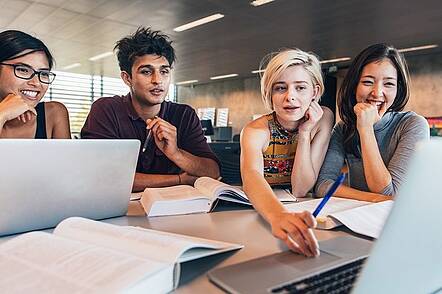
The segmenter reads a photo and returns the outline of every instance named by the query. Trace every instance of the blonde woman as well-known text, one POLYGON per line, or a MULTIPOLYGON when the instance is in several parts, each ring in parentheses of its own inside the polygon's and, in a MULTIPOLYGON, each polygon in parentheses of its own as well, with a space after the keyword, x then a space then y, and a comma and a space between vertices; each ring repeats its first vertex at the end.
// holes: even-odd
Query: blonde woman
POLYGON ((288 49, 272 55, 261 79, 261 90, 262 98, 266 106, 272 112, 251 122, 244 127, 241 136, 241 171, 244 189, 257 211, 270 223, 273 235, 284 241, 291 250, 309 256, 319 256, 318 244, 312 229, 317 225, 310 212, 296 213, 288 212, 274 194, 272 190, 273 185, 289 184, 292 188, 292 193, 297 197, 303 197, 314 186, 326 152, 334 119, 332 113, 329 109, 320 106, 318 102, 324 91, 324 87, 319 60, 316 56, 298 49, 288 49))

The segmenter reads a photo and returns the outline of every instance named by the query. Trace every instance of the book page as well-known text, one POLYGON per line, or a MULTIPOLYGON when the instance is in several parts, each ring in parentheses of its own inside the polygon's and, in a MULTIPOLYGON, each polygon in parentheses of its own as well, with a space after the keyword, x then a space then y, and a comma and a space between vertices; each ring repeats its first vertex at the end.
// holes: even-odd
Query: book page
POLYGON ((142 196, 143 192, 133 192, 132 194, 131 192, 130 201, 133 201, 140 200, 142 196))
POLYGON ((156 201, 167 200, 182 200, 198 198, 207 198, 211 195, 206 194, 199 190, 198 190, 191 186, 187 185, 179 185, 175 186, 161 188, 146 188, 143 193, 143 197, 145 195, 149 198, 156 201))
MULTIPOLYGON (((341 223, 337 220, 327 216, 332 213, 344 211, 369 204, 371 202, 360 201, 335 197, 331 197, 329 200, 320 212, 316 219, 317 221, 317 229, 331 229, 341 225, 341 223)), ((312 213, 323 199, 315 199, 313 200, 302 201, 297 203, 287 204, 285 206, 289 211, 293 212, 297 212, 308 211, 312 213)))
POLYGON ((118 226, 76 217, 67 219, 60 223, 53 233, 61 236, 70 237, 100 246, 123 251, 140 257, 170 264, 179 261, 181 255, 190 248, 197 247, 207 248, 214 251, 225 248, 239 248, 236 244, 215 241, 187 236, 152 230, 134 227, 122 226, 118 226))
MULTIPOLYGON (((343 211, 357 207, 366 205, 371 203, 369 202, 361 201, 341 198, 335 197, 331 197, 329 200, 320 212, 318 217, 325 217, 332 213, 343 211)), ((286 204, 285 206, 289 211, 294 212, 299 212, 306 211, 313 212, 322 200, 323 199, 315 199, 311 200, 303 201, 296 203, 286 204)))
POLYGON ((394 203, 393 200, 383 201, 384 202, 374 203, 349 210, 332 213, 331 212, 330 216, 334 217, 351 230, 357 233, 365 235, 374 238, 378 238, 381 232, 385 222, 394 203))
POLYGON ((241 188, 229 185, 208 177, 201 177, 196 180, 194 185, 196 189, 197 189, 206 195, 211 195, 212 199, 219 198, 224 200, 242 203, 246 204, 250 204, 248 198, 241 188))
MULTIPOLYGON (((241 188, 236 186, 232 186, 211 178, 207 177, 201 177, 196 180, 195 184, 195 188, 202 192, 203 194, 208 195, 213 195, 213 197, 228 201, 251 205, 250 201, 245 193, 241 188)), ((297 202, 296 197, 291 194, 288 190, 284 189, 272 189, 277 198, 282 202, 297 202)))
POLYGON ((6 242, 0 246, 0 282, 3 290, 7 289, 8 293, 17 292, 42 293, 91 292, 114 293, 135 285, 140 281, 158 275, 162 276, 170 281, 163 290, 173 289, 173 265, 143 259, 121 252, 92 245, 42 232, 33 232, 24 234, 6 242))

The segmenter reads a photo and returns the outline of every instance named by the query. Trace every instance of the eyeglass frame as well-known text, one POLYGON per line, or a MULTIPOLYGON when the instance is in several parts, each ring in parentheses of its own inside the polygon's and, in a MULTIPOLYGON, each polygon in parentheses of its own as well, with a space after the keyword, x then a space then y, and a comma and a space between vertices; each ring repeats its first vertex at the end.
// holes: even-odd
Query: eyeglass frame
POLYGON ((5 65, 12 66, 14 69, 14 75, 18 78, 26 80, 30 80, 36 75, 37 75, 40 82, 44 84, 52 84, 56 77, 56 74, 50 71, 38 71, 27 65, 23 64, 12 64, 0 62, 0 65, 5 65), (33 71, 30 77, 26 78, 17 74, 16 69, 16 68, 20 66, 26 67, 33 71), (41 75, 43 73, 48 73, 48 76, 50 77, 53 76, 52 81, 49 77, 49 83, 42 80, 41 75))

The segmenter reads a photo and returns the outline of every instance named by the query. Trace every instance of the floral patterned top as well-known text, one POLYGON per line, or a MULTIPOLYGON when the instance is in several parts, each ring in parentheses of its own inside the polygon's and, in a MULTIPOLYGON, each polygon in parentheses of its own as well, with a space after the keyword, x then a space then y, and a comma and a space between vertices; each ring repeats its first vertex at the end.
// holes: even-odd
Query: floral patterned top
POLYGON ((290 132, 283 128, 277 121, 275 112, 266 115, 270 133, 270 141, 267 148, 263 154, 264 166, 264 177, 270 185, 285 185, 291 183, 291 174, 294 161, 298 138, 297 131, 293 132, 290 132))

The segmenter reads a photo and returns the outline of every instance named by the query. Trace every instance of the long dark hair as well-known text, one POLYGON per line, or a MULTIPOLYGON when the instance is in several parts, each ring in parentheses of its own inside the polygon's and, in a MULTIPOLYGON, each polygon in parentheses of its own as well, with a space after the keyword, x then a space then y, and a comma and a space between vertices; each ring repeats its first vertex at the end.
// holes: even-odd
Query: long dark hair
POLYGON ((397 70, 398 81, 397 84, 397 93, 394 101, 387 111, 388 112, 403 110, 408 101, 410 92, 409 79, 409 71, 405 60, 402 54, 395 48, 386 44, 381 43, 369 46, 357 55, 350 66, 343 81, 342 85, 339 90, 338 97, 338 106, 340 116, 344 124, 343 135, 345 152, 361 158, 359 136, 356 127, 356 116, 353 109, 356 104, 356 91, 363 69, 367 64, 381 60, 385 58, 389 59, 397 70))
POLYGON ((28 34, 21 31, 13 30, 8 30, 0 33, 0 62, 1 62, 19 57, 35 52, 40 51, 44 52, 48 60, 49 68, 51 70, 54 64, 54 59, 52 55, 46 45, 40 40, 28 34), (21 55, 25 50, 32 50, 26 53, 21 55))

